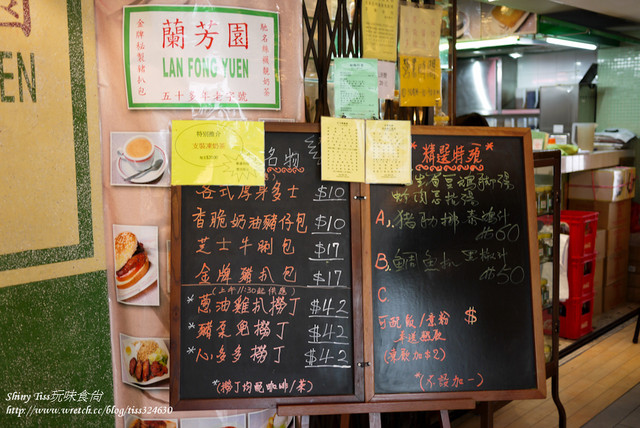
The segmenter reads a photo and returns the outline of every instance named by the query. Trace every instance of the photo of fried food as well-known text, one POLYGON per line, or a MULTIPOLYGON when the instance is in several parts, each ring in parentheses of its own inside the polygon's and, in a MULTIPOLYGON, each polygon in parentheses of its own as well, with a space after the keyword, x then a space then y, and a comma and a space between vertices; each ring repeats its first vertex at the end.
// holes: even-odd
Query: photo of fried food
POLYGON ((137 354, 129 360, 129 374, 139 382, 143 383, 155 378, 160 377, 168 373, 168 355, 158 344, 155 340, 141 340, 133 343, 134 346, 138 348, 137 354))
POLYGON ((176 428, 176 423, 172 421, 156 420, 144 420, 136 418, 129 426, 128 428, 176 428))

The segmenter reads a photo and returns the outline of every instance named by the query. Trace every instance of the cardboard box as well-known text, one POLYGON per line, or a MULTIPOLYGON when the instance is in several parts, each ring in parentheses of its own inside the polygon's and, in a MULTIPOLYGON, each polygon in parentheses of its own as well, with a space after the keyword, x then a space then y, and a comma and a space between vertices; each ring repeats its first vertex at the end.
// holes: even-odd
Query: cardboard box
POLYGON ((607 229, 599 229, 596 233, 596 260, 604 259, 607 255, 607 229))
POLYGON ((602 313, 603 301, 604 275, 604 270, 605 258, 596 259, 595 265, 594 284, 594 299, 593 314, 596 315, 602 313))
POLYGON ((623 201, 613 202, 606 202, 590 200, 571 199, 567 202, 570 210, 591 211, 595 211, 599 212, 598 221, 598 229, 609 229, 618 228, 623 226, 630 225, 631 213, 631 200, 629 199, 623 201))
POLYGON ((635 260, 629 259, 628 264, 628 269, 627 269, 629 274, 637 274, 640 278, 640 260, 635 260))
POLYGON ((578 172, 570 174, 568 186, 568 199, 582 199, 602 201, 619 201, 633 198, 635 193, 635 180, 636 174, 635 167, 617 166, 618 167, 605 168, 587 171, 578 172))
POLYGON ((607 230, 606 258, 624 252, 629 252, 630 227, 628 225, 616 228, 607 230))
POLYGON ((606 257, 607 233, 607 229, 598 229, 596 235, 595 249, 596 253, 596 259, 601 260, 606 257))
POLYGON ((603 293, 603 311, 605 312, 613 309, 627 301, 627 283, 626 279, 605 285, 603 293))
POLYGON ((633 287, 635 288, 628 287, 627 294, 627 300, 631 302, 640 302, 640 287, 633 287))
POLYGON ((628 287, 631 288, 636 288, 640 289, 640 272, 631 273, 631 271, 628 275, 628 287))
POLYGON ((629 256, 630 260, 636 260, 640 261, 640 233, 631 233, 629 241, 629 256))
POLYGON ((609 256, 605 258, 604 277, 604 281, 605 287, 610 284, 624 278, 626 283, 628 272, 628 263, 629 265, 628 251, 617 254, 613 256, 609 256))
POLYGON ((602 288, 604 285, 604 271, 605 259, 596 259, 595 265, 594 282, 594 290, 598 287, 602 288))
POLYGON ((594 316, 600 315, 603 311, 603 289, 599 289, 601 290, 595 292, 594 294, 593 313, 594 316))

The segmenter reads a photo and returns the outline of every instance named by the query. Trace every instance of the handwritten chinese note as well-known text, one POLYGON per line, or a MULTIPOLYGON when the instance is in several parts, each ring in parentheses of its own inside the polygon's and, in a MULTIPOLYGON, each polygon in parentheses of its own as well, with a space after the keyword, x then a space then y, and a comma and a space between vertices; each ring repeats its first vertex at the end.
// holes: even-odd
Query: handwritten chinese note
POLYGON ((395 88, 396 66, 395 62, 379 61, 378 64, 378 97, 381 99, 393 99, 395 94, 395 88))
POLYGON ((335 68, 334 75, 335 87, 334 94, 335 116, 343 117, 369 119, 378 117, 378 92, 377 88, 378 78, 377 60, 369 59, 336 58, 334 61, 335 68))
POLYGON ((172 121, 172 185, 264 185, 264 122, 240 121, 172 121))
POLYGON ((409 184, 411 180, 411 128, 410 121, 366 121, 366 182, 371 183, 396 184, 409 184))
POLYGON ((278 14, 274 12, 233 8, 198 6, 133 6, 124 8, 124 54, 128 108, 197 108, 202 107, 264 109, 280 109, 278 26, 278 14))
POLYGON ((398 17, 398 0, 363 0, 362 5, 363 58, 374 58, 386 61, 395 62, 397 57, 397 39, 398 17))
POLYGON ((190 186, 182 188, 181 368, 180 373, 181 394, 186 398, 260 397, 306 396, 353 393, 352 327, 349 186, 345 183, 326 184, 319 180, 318 150, 319 138, 318 134, 270 133, 266 136, 266 185, 235 187, 190 186))
POLYGON ((433 57, 431 58, 400 55, 399 60, 400 94, 400 105, 404 107, 427 106, 435 106, 438 99, 441 98, 441 75, 439 57, 433 57))
POLYGON ((349 119, 326 117, 321 117, 321 174, 322 180, 336 181, 365 182, 365 164, 364 160, 365 150, 365 121, 360 119, 349 119))
POLYGON ((435 57, 439 55, 439 45, 442 14, 442 7, 424 8, 415 7, 412 2, 411 4, 401 6, 400 18, 399 55, 406 55, 428 57, 435 57))

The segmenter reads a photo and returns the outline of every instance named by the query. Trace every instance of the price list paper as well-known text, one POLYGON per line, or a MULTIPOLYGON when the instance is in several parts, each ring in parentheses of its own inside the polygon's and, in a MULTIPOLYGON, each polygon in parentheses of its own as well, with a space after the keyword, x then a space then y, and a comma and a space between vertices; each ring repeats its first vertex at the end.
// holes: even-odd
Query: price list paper
POLYGON ((353 393, 353 341, 352 322, 349 188, 347 183, 324 183, 319 180, 319 134, 269 133, 266 143, 265 170, 265 186, 191 186, 182 188, 180 364, 180 395, 186 399, 305 397, 309 396, 353 393))
POLYGON ((369 119, 378 117, 378 61, 374 59, 335 58, 334 63, 334 73, 335 89, 334 94, 335 116, 342 117, 369 119))
POLYGON ((395 63, 397 56, 398 6, 398 0, 363 0, 362 5, 362 20, 363 58, 374 58, 395 63))
POLYGON ((536 387, 532 318, 532 275, 539 266, 531 266, 522 148, 514 141, 504 137, 450 136, 413 136, 413 181, 411 186, 371 186, 371 252, 375 393, 471 392, 505 389, 512 390, 536 387))
POLYGON ((414 3, 400 6, 400 18, 399 51, 400 55, 406 55, 428 57, 435 57, 439 56, 439 47, 441 23, 443 16, 442 8, 438 7, 424 8, 416 7, 414 3))
POLYGON ((322 138, 321 151, 322 164, 321 169, 322 180, 336 181, 365 182, 365 120, 325 117, 321 117, 321 134, 322 138))
POLYGON ((410 184, 411 180, 411 125, 409 121, 366 121, 366 181, 370 183, 391 184, 410 184))

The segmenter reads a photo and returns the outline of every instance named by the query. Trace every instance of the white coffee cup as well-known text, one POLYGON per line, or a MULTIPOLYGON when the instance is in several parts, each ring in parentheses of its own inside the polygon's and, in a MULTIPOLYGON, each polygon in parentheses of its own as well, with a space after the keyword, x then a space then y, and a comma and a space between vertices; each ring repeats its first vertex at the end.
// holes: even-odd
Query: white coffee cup
POLYGON ((122 153, 124 157, 136 170, 141 171, 149 168, 152 164, 154 156, 155 147, 148 137, 144 136, 135 136, 127 141, 123 147, 122 153))
POLYGON ((579 149, 590 152, 594 150, 595 131, 598 123, 576 122, 572 124, 571 136, 573 144, 577 144, 579 149))

